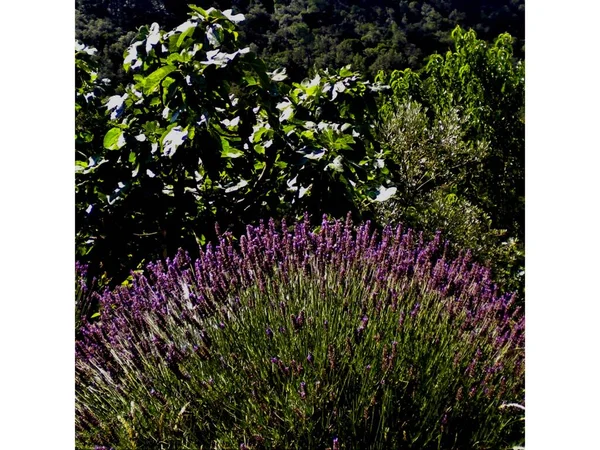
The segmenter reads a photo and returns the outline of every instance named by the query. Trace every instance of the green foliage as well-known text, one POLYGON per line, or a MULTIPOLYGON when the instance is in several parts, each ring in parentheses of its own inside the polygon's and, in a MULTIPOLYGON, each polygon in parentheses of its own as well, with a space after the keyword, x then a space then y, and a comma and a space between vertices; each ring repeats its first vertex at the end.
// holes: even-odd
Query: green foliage
POLYGON ((80 145, 88 144, 92 142, 95 136, 90 131, 85 128, 93 128, 99 117, 98 110, 100 106, 100 98, 104 93, 104 87, 108 84, 108 80, 100 80, 97 72, 98 66, 94 56, 97 50, 76 41, 75 50, 75 79, 76 83, 75 87, 76 135, 76 143, 80 145))
POLYGON ((456 185, 470 171, 479 167, 489 151, 486 141, 466 141, 463 130, 466 121, 460 114, 457 108, 448 109, 441 114, 436 114, 434 118, 428 117, 428 110, 409 98, 405 104, 394 104, 394 108, 385 117, 380 127, 380 140, 392 152, 392 158, 398 165, 394 180, 400 189, 398 203, 408 206, 424 194, 442 186, 456 185))
POLYGON ((479 259, 492 265, 496 276, 505 286, 523 292, 524 188, 524 67, 522 61, 515 61, 512 54, 512 38, 506 34, 501 35, 490 45, 477 38, 475 32, 456 28, 452 34, 455 48, 444 56, 433 54, 421 72, 408 69, 390 74, 380 73, 377 79, 391 86, 392 96, 382 98, 380 139, 384 148, 390 152, 398 170, 391 175, 399 193, 389 208, 380 209, 379 216, 383 223, 400 221, 432 233, 437 229, 443 230, 448 239, 462 248, 471 247, 479 259))
MULTIPOLYGON (((268 215, 279 217, 299 215, 307 211, 317 217, 325 213, 339 217, 377 198, 385 183, 386 168, 375 163, 383 157, 368 125, 376 110, 373 92, 378 90, 346 67, 334 73, 325 71, 301 83, 285 84, 285 71, 267 72, 264 63, 246 48, 239 48, 236 24, 244 16, 191 6, 190 19, 168 33, 155 24, 140 28, 137 39, 125 52, 123 66, 131 81, 120 93, 103 99, 107 114, 100 118, 95 112, 93 123, 77 116, 81 133, 94 136, 91 145, 77 147, 77 245, 79 256, 91 264, 90 271, 106 271, 121 278, 144 261, 172 254, 181 246, 192 250, 211 233, 215 221, 230 229, 268 215)), ((75 61, 85 74, 91 74, 78 52, 75 61)), ((77 110, 82 111, 83 101, 79 95, 77 110)))
MULTIPOLYGON (((93 178, 95 173, 107 161, 98 150, 102 148, 106 130, 106 124, 102 111, 102 99, 109 84, 107 80, 98 80, 98 65, 94 57, 96 49, 88 47, 76 41, 75 66, 76 73, 75 110, 75 140, 76 152, 75 163, 76 183, 75 187, 76 197, 76 225, 79 231, 84 217, 92 212, 89 204, 85 204, 80 200, 90 195, 97 195, 97 188, 86 185, 87 180, 93 178)), ((79 256, 85 256, 93 244, 95 239, 92 233, 78 231, 76 238, 76 245, 79 256)))
POLYGON ((124 72, 122 66, 122 55, 124 51, 135 36, 135 31, 131 31, 131 28, 125 29, 117 25, 117 20, 110 17, 98 17, 94 15, 86 14, 77 9, 76 14, 75 32, 77 40, 81 41, 98 49, 98 51, 94 56, 94 60, 98 66, 97 70, 99 74, 99 78, 107 78, 112 80, 116 84, 124 78, 124 72))
MULTIPOLYGON (((276 1, 270 0, 213 0, 202 2, 204 8, 213 7, 223 10, 229 8, 245 14, 247 19, 240 27, 241 39, 264 60, 270 69, 285 67, 293 81, 307 77, 311 68, 340 68, 351 63, 353 68, 373 78, 377 71, 422 67, 424 57, 432 53, 446 51, 451 42, 450 34, 455 25, 475 29, 483 39, 491 39, 503 32, 509 32, 518 39, 517 52, 522 56, 524 37, 524 0, 482 0, 474 3, 461 0, 436 0, 401 2, 390 0, 331 0, 327 1, 299 0, 276 1)), ((117 37, 146 23, 159 22, 168 29, 186 19, 187 11, 186 2, 171 0, 139 0, 132 2, 121 0, 111 0, 110 4, 99 5, 97 0, 77 0, 77 17, 76 38, 99 48, 102 76, 121 80, 122 74, 118 60, 124 48, 131 40, 117 37)))
POLYGON ((489 151, 479 171, 471 171, 458 188, 473 202, 478 202, 492 218, 496 227, 508 230, 509 234, 523 238, 524 208, 524 64, 520 61, 515 62, 512 55, 512 37, 506 34, 500 35, 491 46, 477 39, 474 31, 467 31, 457 28, 452 35, 456 48, 445 55, 432 55, 421 74, 417 75, 409 70, 402 72, 395 71, 389 76, 380 73, 380 79, 391 85, 395 97, 383 110, 389 113, 400 103, 411 97, 429 109, 436 120, 448 114, 453 108, 458 108, 464 120, 463 132, 466 140, 487 142, 489 151))

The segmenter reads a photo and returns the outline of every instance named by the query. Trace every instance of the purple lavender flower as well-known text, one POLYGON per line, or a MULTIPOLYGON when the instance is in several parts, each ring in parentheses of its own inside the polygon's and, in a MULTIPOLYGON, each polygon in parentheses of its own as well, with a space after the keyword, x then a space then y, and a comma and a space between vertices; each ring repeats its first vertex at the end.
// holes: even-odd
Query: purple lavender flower
POLYGON ((306 398, 306 394, 305 387, 306 389, 306 384, 305 382, 301 382, 300 384, 299 393, 301 398, 304 399, 306 398))
POLYGON ((418 311, 420 307, 420 303, 416 303, 413 309, 410 314, 411 318, 414 318, 418 311))
POLYGON ((363 332, 367 325, 369 320, 367 316, 365 316, 361 319, 361 323, 358 328, 357 331, 359 334, 363 332))
MULTIPOLYGON (((419 324, 410 319, 426 314, 430 293, 440 307, 440 320, 450 320, 461 339, 481 348, 475 354, 462 348, 449 358, 453 370, 464 375, 450 393, 459 404, 481 395, 517 397, 511 377, 523 375, 524 363, 520 353, 506 365, 493 365, 490 355, 513 355, 515 349, 524 347, 524 314, 516 308, 513 295, 499 295, 487 269, 473 263, 468 251, 450 261, 439 236, 429 243, 411 230, 387 227, 378 234, 367 224, 353 228, 349 219, 345 222, 323 220, 320 231, 312 232, 306 219, 289 228, 284 222, 279 232, 273 221, 249 228, 237 242, 229 235, 221 235, 216 244, 201 248, 199 258, 192 262, 183 252, 170 260, 148 264, 144 274, 135 274, 131 286, 104 292, 100 297, 100 320, 83 325, 76 346, 78 392, 85 392, 86 383, 95 383, 99 373, 126 394, 125 372, 144 371, 143 360, 151 356, 153 364, 161 364, 179 379, 190 381, 191 367, 199 367, 198 361, 212 361, 224 371, 239 370, 248 371, 249 390, 261 395, 256 361, 277 365, 276 371, 261 369, 276 380, 285 374, 287 382, 294 383, 314 372, 314 355, 298 346, 295 353, 281 352, 289 366, 273 355, 252 353, 255 363, 236 367, 236 361, 243 362, 243 346, 222 352, 223 336, 235 339, 235 330, 248 329, 273 339, 274 333, 267 323, 244 322, 244 328, 237 325, 254 308, 261 307, 261 297, 248 296, 246 292, 267 291, 272 307, 267 318, 276 330, 274 318, 291 320, 292 334, 279 325, 280 336, 266 345, 264 339, 256 339, 257 348, 302 337, 313 348, 311 331, 329 340, 319 343, 327 346, 326 377, 336 377, 359 352, 367 329, 373 331, 373 339, 366 343, 377 347, 377 359, 364 361, 364 377, 377 377, 378 389, 392 391, 400 365, 397 361, 406 351, 404 336, 419 324), (332 282, 355 282, 365 288, 358 302, 350 296, 341 299, 337 317, 317 312, 286 294, 300 276, 313 282, 315 295, 330 295, 332 282), (398 325, 393 330, 378 328, 386 313, 398 325), (330 327, 346 334, 339 340, 328 333, 330 327), (485 378, 483 386, 473 385, 480 371, 485 378), (304 354, 307 362, 304 368, 291 358, 302 358, 304 354), (415 297, 419 303, 407 303, 415 297)), ((417 362, 408 360, 405 380, 411 395, 421 389, 424 375, 417 362)), ((146 384, 150 396, 162 403, 170 389, 153 380, 146 384)), ((202 390, 213 391, 214 380, 204 381, 212 374, 218 381, 219 389, 228 387, 214 372, 197 377, 202 390)), ((425 338, 429 344, 445 338, 425 329, 425 338)), ((301 399, 307 398, 307 385, 302 381, 297 389, 301 399)), ((316 383, 310 393, 315 396, 326 391, 316 383)), ((440 421, 452 424, 452 419, 443 416, 440 421)), ((341 448, 336 436, 332 448, 341 448)))

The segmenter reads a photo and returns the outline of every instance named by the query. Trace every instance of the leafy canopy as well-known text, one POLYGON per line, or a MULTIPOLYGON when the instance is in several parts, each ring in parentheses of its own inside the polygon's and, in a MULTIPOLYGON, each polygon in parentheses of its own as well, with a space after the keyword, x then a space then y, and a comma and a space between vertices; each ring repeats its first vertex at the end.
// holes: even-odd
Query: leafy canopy
MULTIPOLYGON (((202 243, 216 221, 229 228, 269 215, 278 217, 299 215, 307 211, 317 218, 324 213, 340 216, 351 210, 358 214, 359 206, 389 197, 395 190, 387 188, 385 158, 373 136, 370 118, 377 112, 373 93, 380 90, 346 67, 336 72, 325 71, 304 82, 287 84, 285 70, 267 71, 264 63, 247 48, 239 48, 237 25, 245 16, 227 11, 190 6, 189 20, 167 32, 157 24, 141 27, 134 43, 125 51, 123 65, 130 82, 102 100, 106 113, 92 121, 81 120, 81 134, 94 137, 94 145, 77 147, 77 243, 79 256, 94 267, 122 276, 145 260, 173 254, 178 247, 193 248, 202 243)), ((76 63, 84 75, 94 70, 82 64, 83 53, 76 52, 76 63)), ((77 96, 78 114, 83 108, 82 96, 77 96)))

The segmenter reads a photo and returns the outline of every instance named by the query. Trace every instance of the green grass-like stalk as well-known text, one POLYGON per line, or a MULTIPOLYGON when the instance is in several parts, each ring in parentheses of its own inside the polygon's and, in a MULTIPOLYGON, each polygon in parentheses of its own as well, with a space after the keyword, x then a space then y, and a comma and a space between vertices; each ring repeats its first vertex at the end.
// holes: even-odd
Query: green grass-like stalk
POLYGON ((264 286, 251 286, 240 291, 238 297, 213 308, 211 315, 190 305, 183 299, 169 300, 169 316, 146 313, 143 327, 135 323, 122 323, 138 334, 116 336, 116 347, 119 339, 135 339, 139 354, 127 358, 117 351, 111 353, 122 374, 117 379, 103 367, 77 360, 77 423, 78 449, 100 444, 116 448, 159 449, 321 449, 332 448, 363 449, 502 449, 521 442, 523 434, 521 415, 512 408, 502 408, 503 403, 522 402, 522 368, 517 364, 522 350, 512 348, 509 341, 498 349, 493 331, 461 327, 466 313, 449 312, 449 300, 426 288, 426 282, 416 281, 400 288, 397 302, 391 302, 386 291, 372 296, 371 287, 362 283, 371 267, 355 267, 342 275, 333 265, 317 267, 313 260, 311 270, 290 268, 286 277, 280 277, 278 268, 264 286), (173 344, 173 349, 195 349, 187 357, 170 361, 154 351, 145 351, 142 342, 155 339, 173 344), (292 315, 303 318, 303 323, 294 325, 292 315))

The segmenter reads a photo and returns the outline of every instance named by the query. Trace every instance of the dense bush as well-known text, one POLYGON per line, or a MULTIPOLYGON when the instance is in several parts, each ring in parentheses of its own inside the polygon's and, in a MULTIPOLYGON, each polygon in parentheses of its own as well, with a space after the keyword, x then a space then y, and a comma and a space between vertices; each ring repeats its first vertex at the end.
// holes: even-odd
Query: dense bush
POLYGON ((194 263, 181 251, 174 260, 148 265, 146 275, 136 274, 131 285, 102 295, 100 321, 82 327, 82 339, 77 342, 76 379, 76 414, 77 448, 89 448, 94 445, 121 448, 307 449, 312 448, 500 449, 523 441, 521 410, 512 406, 523 403, 523 316, 512 295, 499 295, 485 268, 471 263, 469 252, 449 261, 439 235, 430 243, 410 230, 385 228, 379 236, 366 224, 354 230, 348 217, 346 224, 324 220, 319 230, 312 233, 308 219, 288 229, 285 223, 249 227, 237 242, 230 234, 222 235, 217 246, 208 245, 194 263))
POLYGON ((389 174, 399 192, 391 203, 380 209, 379 219, 382 223, 401 222, 432 233, 441 228, 451 241, 460 247, 473 249, 479 260, 493 265, 494 276, 511 289, 523 290, 524 209, 524 64, 513 57, 513 38, 503 33, 491 44, 476 38, 476 33, 456 28, 452 34, 454 49, 443 55, 431 55, 425 68, 419 72, 408 70, 379 74, 378 80, 391 86, 391 96, 387 92, 382 98, 379 140, 396 165, 397 171, 389 174))
POLYGON ((457 28, 451 33, 455 48, 444 55, 431 55, 425 68, 419 74, 410 70, 396 71, 390 74, 380 73, 378 79, 392 87, 392 95, 384 99, 383 114, 389 118, 397 108, 412 99, 427 109, 434 125, 458 111, 462 124, 460 130, 464 140, 474 143, 478 141, 486 143, 488 149, 480 165, 473 167, 454 182, 468 199, 481 205, 492 217, 496 228, 506 229, 510 235, 523 239, 524 232, 524 63, 513 58, 513 38, 507 34, 499 35, 492 44, 476 38, 475 32, 457 28))
POLYGON ((340 217, 350 210, 358 214, 366 202, 379 199, 386 186, 386 169, 371 124, 376 111, 375 94, 379 89, 347 68, 334 72, 325 71, 301 83, 287 83, 284 71, 267 72, 264 63, 246 48, 240 48, 236 24, 244 19, 242 15, 191 6, 190 19, 167 33, 155 23, 140 29, 135 42, 125 52, 123 64, 130 84, 110 93, 108 84, 99 81, 88 48, 80 46, 76 54, 77 73, 82 82, 77 87, 77 154, 76 159, 77 253, 95 275, 106 271, 119 281, 142 263, 173 254, 180 246, 192 250, 208 236, 215 221, 232 230, 243 230, 243 225, 264 217, 300 216, 306 211, 317 216, 325 213, 340 217))

